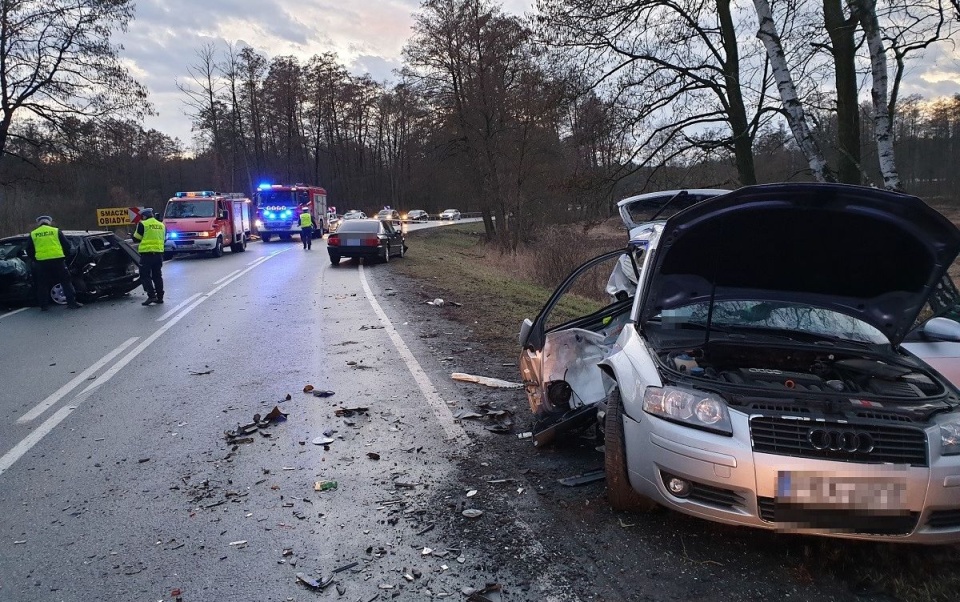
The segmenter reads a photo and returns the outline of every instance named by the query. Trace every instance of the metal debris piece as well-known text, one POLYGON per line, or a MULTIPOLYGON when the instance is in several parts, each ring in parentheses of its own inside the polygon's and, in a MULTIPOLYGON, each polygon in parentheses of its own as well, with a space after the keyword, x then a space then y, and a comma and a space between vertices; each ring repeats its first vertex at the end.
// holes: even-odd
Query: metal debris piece
POLYGON ((338 417, 349 417, 355 414, 368 414, 369 408, 367 407, 355 407, 351 408, 339 408, 335 409, 335 415, 338 417))
POLYGON ((467 497, 471 497, 475 496, 478 492, 477 490, 473 489, 468 491, 467 491, 466 495, 467 497))
POLYGON ((482 418, 484 415, 470 410, 460 410, 453 415, 454 418, 459 419, 469 419, 482 418))
POLYGON ((289 401, 293 398, 292 397, 289 393, 285 395, 284 401, 289 401))
POLYGON ((384 590, 390 590, 394 589, 394 585, 390 584, 379 584, 378 588, 384 590))
POLYGON ((482 589, 476 590, 467 597, 467 602, 501 602, 502 598, 502 585, 495 583, 489 583, 482 589))
POLYGON ((517 438, 522 440, 523 439, 528 439, 532 438, 533 434, 532 432, 528 431, 525 432, 517 434, 517 438))
POLYGON ((207 375, 211 374, 215 370, 209 369, 211 370, 199 371, 195 371, 191 370, 189 374, 196 376, 207 375))
POLYGON ((293 550, 289 548, 282 550, 282 556, 287 557, 287 556, 291 556, 293 554, 293 550))
POLYGON ((384 329, 384 325, 376 325, 372 326, 364 325, 359 328, 359 330, 369 330, 380 329, 384 329))
POLYGON ((315 390, 312 392, 314 396, 319 397, 326 398, 334 395, 335 393, 334 391, 324 390, 315 390))
POLYGON ((418 536, 422 535, 434 529, 435 525, 435 524, 431 523, 431 524, 427 526, 415 534, 418 536))
POLYGON ((424 547, 421 553, 424 556, 430 555, 433 551, 432 549, 428 547, 424 547))
POLYGON ((343 596, 346 592, 346 588, 342 585, 338 583, 337 585, 336 583, 336 589, 339 596, 343 596))
POLYGON ((413 489, 419 484, 415 482, 399 481, 394 481, 395 487, 402 488, 413 489))
POLYGON ((480 517, 484 512, 478 509, 468 508, 463 511, 462 514, 464 517, 471 518, 475 518, 480 517))
POLYGON ((229 546, 243 546, 247 544, 247 540, 238 540, 229 543, 229 546))
POLYGON ((463 373, 452 373, 451 378, 458 381, 471 382, 491 387, 502 388, 519 389, 524 388, 522 384, 489 377, 479 376, 463 373))
POLYGON ((321 589, 321 584, 316 580, 310 577, 303 573, 296 573, 296 577, 298 581, 303 584, 312 589, 321 589))
POLYGON ((369 459, 374 460, 380 460, 381 455, 375 452, 368 452, 367 455, 369 459))
MULTIPOLYGON (((263 417, 263 421, 276 422, 287 420, 288 413, 283 412, 279 407, 280 406, 275 406, 267 415, 263 417)), ((287 398, 289 401, 290 397, 288 394, 287 398)))
POLYGON ((604 470, 600 469, 585 473, 584 473, 570 477, 558 479, 558 482, 563 485, 569 487, 587 484, 602 480, 605 478, 604 470))
POLYGON ((329 480, 323 480, 319 481, 316 481, 314 485, 314 491, 324 491, 333 490, 337 489, 338 485, 337 481, 329 480))
POLYGON ((333 570, 333 573, 339 573, 353 568, 359 565, 359 562, 352 562, 352 563, 342 566, 333 570))
POLYGON ((403 576, 408 582, 412 582, 414 581, 414 577, 413 575, 409 573, 405 573, 403 576))
POLYGON ((308 384, 303 387, 303 391, 304 393, 308 393, 314 390, 315 387, 312 384, 308 384))
POLYGON ((502 434, 507 434, 512 433, 512 423, 495 423, 490 425, 486 425, 484 428, 491 432, 502 434))
POLYGON ((335 442, 334 438, 326 436, 319 436, 321 437, 314 438, 311 442, 315 445, 329 445, 335 442))

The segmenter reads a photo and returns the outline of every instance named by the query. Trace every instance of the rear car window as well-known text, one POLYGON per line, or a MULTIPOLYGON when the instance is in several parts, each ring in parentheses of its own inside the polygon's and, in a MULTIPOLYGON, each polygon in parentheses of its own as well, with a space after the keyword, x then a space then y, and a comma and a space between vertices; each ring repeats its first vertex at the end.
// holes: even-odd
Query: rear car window
POLYGON ((346 221, 339 227, 338 232, 343 233, 357 232, 370 233, 374 233, 379 232, 379 222, 373 221, 374 222, 368 221, 352 220, 354 221, 346 221))

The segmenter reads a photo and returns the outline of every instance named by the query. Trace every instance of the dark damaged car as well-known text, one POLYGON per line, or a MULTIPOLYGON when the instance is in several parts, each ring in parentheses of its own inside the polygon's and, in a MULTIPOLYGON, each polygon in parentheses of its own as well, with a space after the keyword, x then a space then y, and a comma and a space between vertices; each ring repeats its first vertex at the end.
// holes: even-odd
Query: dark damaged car
POLYGON ((534 437, 539 443, 598 424, 603 435, 608 497, 614 507, 639 509, 660 505, 697 517, 729 524, 851 538, 924 543, 960 542, 960 394, 954 384, 908 348, 924 354, 925 347, 902 343, 909 335, 953 346, 960 341, 956 322, 934 316, 931 302, 957 293, 945 272, 960 251, 960 230, 916 197, 845 185, 785 184, 748 187, 709 199, 638 230, 627 249, 606 254, 580 267, 562 284, 535 320, 523 322, 521 372, 532 411, 538 419, 534 437), (607 261, 612 268, 625 252, 636 273, 636 292, 588 314, 552 326, 560 299, 591 269, 607 261))
MULTIPOLYGON (((70 246, 65 259, 79 301, 88 302, 103 297, 119 297, 140 285, 139 266, 139 255, 136 250, 112 232, 89 231, 63 231, 70 246)), ((29 234, 24 234, 0 239, 0 306, 14 306, 35 305, 37 301, 33 272, 34 261, 28 255, 29 234)), ((47 293, 56 304, 67 304, 65 294, 58 282, 47 293)))

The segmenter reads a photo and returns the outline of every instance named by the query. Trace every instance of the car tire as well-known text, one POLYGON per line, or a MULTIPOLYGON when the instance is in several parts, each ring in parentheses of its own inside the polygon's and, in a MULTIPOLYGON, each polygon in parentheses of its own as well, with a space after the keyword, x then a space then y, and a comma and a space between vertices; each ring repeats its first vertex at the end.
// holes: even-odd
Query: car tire
POLYGON ((262 242, 267 243, 265 242, 270 242, 271 238, 271 234, 262 234, 260 235, 262 242))
POLYGON ((400 248, 399 257, 402 258, 405 256, 405 253, 408 247, 404 244, 406 243, 401 243, 400 248))
POLYGON ((649 511, 654 509, 658 506, 654 501, 640 494, 631 486, 628 476, 627 469, 622 417, 622 401, 619 388, 615 388, 608 398, 604 427, 604 459, 606 479, 607 495, 610 505, 617 510, 649 511))
POLYGON ((390 251, 391 253, 390 244, 386 243, 384 247, 384 251, 381 259, 384 263, 388 263, 390 260, 390 251))
POLYGON ((163 254, 163 261, 167 261, 171 260, 174 256, 174 253, 170 251, 165 251, 163 254))
POLYGON ((284 242, 288 242, 292 241, 292 235, 290 234, 279 234, 279 239, 284 242))
POLYGON ((331 254, 329 255, 331 264, 335 266, 340 264, 341 257, 338 255, 331 254))
POLYGON ((247 236, 246 234, 243 234, 241 238, 240 249, 241 252, 245 252, 247 248, 248 241, 247 236))
POLYGON ((210 251, 211 256, 215 258, 219 258, 223 255, 224 251, 223 241, 222 238, 218 237, 215 247, 210 251))
POLYGON ((58 305, 67 305, 67 299, 62 287, 59 282, 51 287, 49 295, 51 300, 58 305))
POLYGON ((230 245, 230 249, 232 253, 238 253, 242 251, 242 247, 241 243, 237 242, 230 245))

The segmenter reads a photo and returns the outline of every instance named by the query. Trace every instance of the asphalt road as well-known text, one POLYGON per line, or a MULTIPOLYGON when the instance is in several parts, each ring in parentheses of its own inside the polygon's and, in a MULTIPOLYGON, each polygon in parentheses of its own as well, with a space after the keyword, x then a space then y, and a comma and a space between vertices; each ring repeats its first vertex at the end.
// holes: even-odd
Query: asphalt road
MULTIPOLYGON (((142 307, 142 290, 123 299, 94 303, 76 311, 58 307, 44 314, 35 308, 0 315, 0 374, 0 601, 173 600, 172 590, 181 588, 184 600, 302 600, 319 595, 296 579, 297 572, 318 580, 335 579, 321 595, 359 600, 460 595, 464 586, 483 587, 484 559, 432 531, 437 501, 434 493, 448 476, 468 439, 449 411, 450 385, 419 366, 420 342, 405 343, 403 316, 394 314, 380 280, 390 266, 351 261, 331 267, 321 240, 308 252, 294 243, 251 243, 246 252, 218 258, 181 258, 165 264, 166 305, 142 307), (289 417, 231 442, 224 434, 278 406, 289 417), (324 399, 301 392, 307 384, 336 394, 324 399), (315 491, 315 481, 337 480, 336 490, 315 491), (335 408, 368 408, 338 417, 335 408), (327 435, 334 441, 325 448, 312 442, 327 435)), ((442 511, 461 521, 465 500, 454 500, 442 511)))

